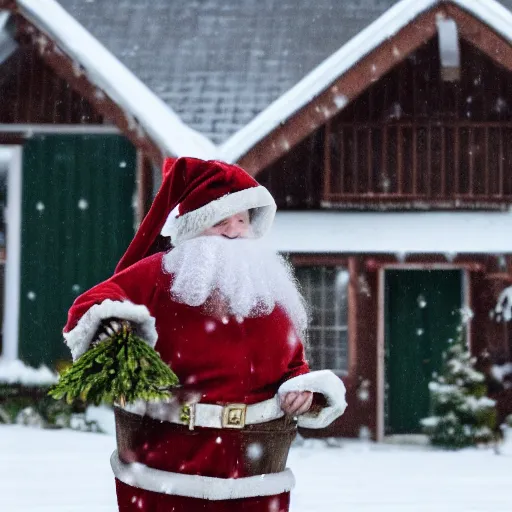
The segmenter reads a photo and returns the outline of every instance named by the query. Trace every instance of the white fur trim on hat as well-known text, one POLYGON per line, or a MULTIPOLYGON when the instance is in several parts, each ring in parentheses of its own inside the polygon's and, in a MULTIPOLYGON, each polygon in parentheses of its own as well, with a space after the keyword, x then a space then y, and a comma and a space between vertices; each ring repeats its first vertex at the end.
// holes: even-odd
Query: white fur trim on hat
POLYGON ((155 346, 158 336, 155 327, 155 319, 150 314, 146 306, 141 305, 137 305, 129 301, 115 301, 107 299, 99 304, 93 305, 80 319, 75 327, 70 331, 64 334, 64 338, 66 343, 70 349, 74 361, 87 351, 99 327, 102 320, 110 318, 117 318, 127 320, 133 323, 137 334, 147 342, 151 347, 155 346))
POLYGON ((155 469, 140 463, 133 463, 127 464, 120 460, 118 452, 114 451, 110 460, 112 469, 116 478, 126 484, 137 488, 164 494, 183 496, 208 500, 224 500, 245 498, 259 496, 271 496, 291 491, 295 484, 293 473, 290 469, 277 473, 273 473, 241 478, 220 478, 176 473, 155 469))
POLYGON ((301 375, 290 379, 282 384, 277 391, 281 395, 290 392, 296 392, 309 391, 323 394, 327 401, 327 407, 322 408, 318 415, 311 412, 303 414, 298 417, 298 427, 317 429, 326 427, 343 414, 347 406, 345 398, 346 390, 342 380, 329 370, 320 370, 301 375))
POLYGON ((265 234, 272 224, 276 210, 276 205, 274 199, 266 188, 260 185, 226 195, 190 212, 179 215, 179 205, 169 214, 161 231, 161 235, 170 236, 173 244, 192 238, 200 234, 206 229, 231 216, 250 209, 255 209, 251 222, 254 235, 259 237, 265 234))

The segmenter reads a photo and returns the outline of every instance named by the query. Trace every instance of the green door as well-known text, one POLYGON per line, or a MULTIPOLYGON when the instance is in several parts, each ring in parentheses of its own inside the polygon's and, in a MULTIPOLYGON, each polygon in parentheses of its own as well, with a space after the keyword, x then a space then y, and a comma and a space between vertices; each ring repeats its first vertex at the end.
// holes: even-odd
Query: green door
POLYGON ((459 270, 394 270, 385 272, 385 376, 386 394, 385 401, 386 423, 386 434, 414 433, 420 431, 419 421, 429 414, 429 397, 428 384, 434 371, 440 371, 442 364, 442 354, 446 347, 449 339, 453 338, 459 321, 458 311, 462 304, 462 276, 459 270))
POLYGON ((46 364, 52 366, 70 358, 69 350, 64 346, 61 332, 66 320, 67 311, 77 295, 110 275, 133 235, 134 215, 132 206, 135 189, 135 148, 126 138, 116 135, 46 135, 30 139, 23 148, 23 166, 20 303, 19 358, 32 365, 46 364))

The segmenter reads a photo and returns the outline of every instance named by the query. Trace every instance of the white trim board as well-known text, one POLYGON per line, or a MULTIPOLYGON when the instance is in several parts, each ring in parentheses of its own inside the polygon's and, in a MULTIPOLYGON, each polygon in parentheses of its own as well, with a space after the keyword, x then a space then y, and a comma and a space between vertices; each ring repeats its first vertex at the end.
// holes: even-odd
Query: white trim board
POLYGON ((14 124, 0 123, 0 133, 21 133, 26 134, 29 136, 35 133, 64 134, 102 134, 123 134, 116 125, 91 125, 93 124, 81 125, 53 124, 26 124, 18 123, 14 124))
POLYGON ((3 339, 2 358, 6 361, 13 361, 18 358, 19 336, 20 279, 21 251, 21 209, 22 187, 22 146, 1 146, 2 150, 7 149, 11 152, 8 174, 6 220, 6 257, 4 285, 3 339))
POLYGON ((512 212, 373 212, 304 211, 300 212, 278 212, 267 240, 278 251, 288 253, 389 253, 396 254, 419 253, 440 253, 452 255, 459 253, 512 253, 512 212))

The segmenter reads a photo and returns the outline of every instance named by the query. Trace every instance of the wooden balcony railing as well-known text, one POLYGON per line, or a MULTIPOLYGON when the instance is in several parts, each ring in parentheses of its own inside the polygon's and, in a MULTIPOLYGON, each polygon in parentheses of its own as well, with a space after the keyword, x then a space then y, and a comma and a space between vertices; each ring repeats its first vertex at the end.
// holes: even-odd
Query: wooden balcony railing
POLYGON ((431 122, 398 122, 391 124, 373 123, 327 125, 326 137, 324 187, 323 198, 325 203, 343 206, 363 205, 370 203, 387 204, 391 206, 466 208, 499 208, 512 201, 512 123, 494 122, 446 122, 441 123, 431 122))

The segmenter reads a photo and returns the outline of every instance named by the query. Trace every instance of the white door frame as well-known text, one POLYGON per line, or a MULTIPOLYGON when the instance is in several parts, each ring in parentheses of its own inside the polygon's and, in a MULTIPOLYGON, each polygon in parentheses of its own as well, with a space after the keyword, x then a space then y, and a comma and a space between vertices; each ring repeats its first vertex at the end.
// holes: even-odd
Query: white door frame
MULTIPOLYGON (((378 271, 378 311, 377 334, 377 400, 376 423, 377 427, 376 438, 377 442, 381 442, 384 440, 385 426, 384 416, 385 406, 385 270, 460 270, 462 273, 461 285, 462 307, 470 307, 470 277, 467 265, 461 264, 405 264, 391 264, 380 267, 378 271)), ((471 347, 471 329, 468 329, 466 333, 469 346, 471 347)))
POLYGON ((21 239, 22 161, 22 146, 1 146, 11 151, 11 157, 9 165, 7 181, 6 233, 6 258, 4 284, 4 305, 2 358, 7 361, 12 361, 18 359, 19 349, 19 320, 20 296, 21 239))

